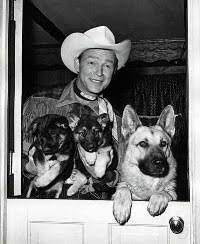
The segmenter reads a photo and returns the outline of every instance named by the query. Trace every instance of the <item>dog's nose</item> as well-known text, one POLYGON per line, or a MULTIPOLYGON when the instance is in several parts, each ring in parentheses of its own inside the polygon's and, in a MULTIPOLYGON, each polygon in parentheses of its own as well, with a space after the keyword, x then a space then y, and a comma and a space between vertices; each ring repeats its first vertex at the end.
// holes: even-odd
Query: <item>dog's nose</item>
POLYGON ((93 152, 95 150, 95 146, 92 144, 87 146, 89 152, 93 152))
POLYGON ((160 160, 156 159, 158 160, 153 160, 153 164, 158 165, 162 164, 163 162, 164 161, 160 160))

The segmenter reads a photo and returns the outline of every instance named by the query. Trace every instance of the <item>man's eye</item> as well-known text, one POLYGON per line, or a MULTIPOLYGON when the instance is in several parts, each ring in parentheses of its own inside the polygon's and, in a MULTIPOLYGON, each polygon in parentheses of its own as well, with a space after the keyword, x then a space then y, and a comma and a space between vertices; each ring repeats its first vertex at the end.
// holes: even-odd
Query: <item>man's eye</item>
POLYGON ((160 147, 165 147, 167 144, 167 142, 163 140, 163 141, 160 142, 160 147))
POLYGON ((109 69, 111 69, 111 65, 107 64, 104 66, 109 69))
POLYGON ((144 148, 148 147, 148 143, 145 141, 141 141, 140 143, 139 141, 139 146, 144 148))
POLYGON ((113 65, 111 64, 107 64, 104 66, 108 69, 113 69, 113 65))
POLYGON ((90 65, 94 65, 96 63, 93 61, 88 61, 89 66, 90 65))

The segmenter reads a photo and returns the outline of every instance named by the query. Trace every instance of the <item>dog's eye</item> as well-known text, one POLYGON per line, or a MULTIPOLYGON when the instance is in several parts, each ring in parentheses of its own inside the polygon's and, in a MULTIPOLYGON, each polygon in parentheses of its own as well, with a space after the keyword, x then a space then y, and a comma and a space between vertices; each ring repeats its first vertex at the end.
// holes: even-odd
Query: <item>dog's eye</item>
POLYGON ((165 147, 167 144, 167 142, 163 140, 163 141, 160 142, 160 147, 165 147))
POLYGON ((56 135, 56 134, 55 130, 49 130, 49 134, 52 136, 56 135))
POLYGON ((93 133, 94 135, 98 135, 99 133, 99 129, 93 129, 93 133))
POLYGON ((66 129, 67 127, 67 125, 63 123, 56 123, 56 125, 57 127, 66 129))
POLYGON ((141 141, 140 143, 139 141, 139 146, 144 148, 148 147, 148 143, 145 141, 141 141))
POLYGON ((79 135, 83 137, 85 137, 87 133, 84 129, 83 131, 79 131, 79 135))

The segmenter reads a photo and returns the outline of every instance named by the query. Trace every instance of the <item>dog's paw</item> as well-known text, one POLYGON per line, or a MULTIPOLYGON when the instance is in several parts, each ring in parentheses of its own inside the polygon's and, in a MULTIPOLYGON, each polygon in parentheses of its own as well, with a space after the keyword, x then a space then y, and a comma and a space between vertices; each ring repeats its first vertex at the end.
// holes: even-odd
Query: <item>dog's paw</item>
POLYGON ((121 225, 125 224, 129 219, 131 214, 131 210, 132 204, 131 194, 129 189, 125 187, 118 189, 117 190, 114 196, 113 207, 113 214, 117 222, 121 225))
POLYGON ((45 187, 49 185, 59 174, 60 170, 60 165, 57 161, 57 163, 55 163, 46 171, 41 175, 37 177, 36 176, 34 180, 35 182, 35 186, 39 188, 40 187, 45 187))
POLYGON ((147 209, 150 215, 155 216, 161 215, 164 212, 168 205, 169 200, 169 196, 168 198, 167 194, 163 193, 160 193, 152 195, 149 201, 147 209))
POLYGON ((67 192, 67 196, 71 196, 77 193, 81 188, 81 187, 87 183, 87 179, 85 175, 84 175, 79 171, 75 169, 72 172, 72 173, 69 179, 68 179, 64 182, 68 184, 73 184, 68 188, 67 192))

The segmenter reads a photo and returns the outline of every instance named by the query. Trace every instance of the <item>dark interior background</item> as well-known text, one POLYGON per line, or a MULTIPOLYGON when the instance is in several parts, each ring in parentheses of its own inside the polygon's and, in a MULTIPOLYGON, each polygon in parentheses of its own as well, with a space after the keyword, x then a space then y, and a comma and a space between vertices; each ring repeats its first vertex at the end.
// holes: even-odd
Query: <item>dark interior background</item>
POLYGON ((174 138, 173 147, 174 155, 178 162, 178 190, 179 200, 189 200, 188 157, 188 123, 187 116, 188 112, 187 95, 188 86, 186 81, 187 67, 187 2, 183 0, 161 0, 157 1, 149 0, 109 0, 111 1, 87 0, 66 1, 58 0, 34 0, 30 1, 24 1, 23 20, 23 104, 30 95, 48 96, 58 98, 60 95, 65 85, 76 76, 63 65, 60 55, 60 46, 66 35, 75 32, 83 32, 95 26, 102 25, 106 25, 112 30, 115 35, 117 43, 127 38, 132 40, 132 48, 129 60, 124 68, 117 72, 111 84, 104 93, 118 113, 121 115, 126 104, 131 104, 139 115, 143 116, 143 122, 148 125, 155 123, 156 118, 150 116, 158 116, 166 105, 170 104, 174 106, 176 116, 176 133, 174 138))

